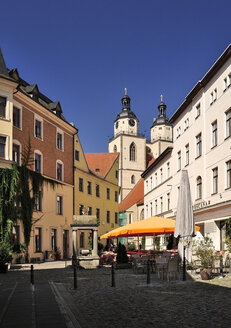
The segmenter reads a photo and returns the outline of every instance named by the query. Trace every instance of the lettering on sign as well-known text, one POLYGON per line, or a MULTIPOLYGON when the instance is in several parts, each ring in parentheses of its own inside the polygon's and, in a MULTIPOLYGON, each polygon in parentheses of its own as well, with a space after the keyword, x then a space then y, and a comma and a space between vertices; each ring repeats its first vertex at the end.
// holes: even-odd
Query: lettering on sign
POLYGON ((210 200, 206 201, 204 201, 196 204, 193 206, 193 210, 197 210, 208 206, 210 205, 210 200))

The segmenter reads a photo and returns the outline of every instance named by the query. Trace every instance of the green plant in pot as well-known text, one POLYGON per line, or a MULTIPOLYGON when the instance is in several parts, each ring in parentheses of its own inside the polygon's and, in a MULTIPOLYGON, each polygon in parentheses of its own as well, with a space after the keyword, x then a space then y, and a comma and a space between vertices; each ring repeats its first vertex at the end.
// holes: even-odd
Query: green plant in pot
POLYGON ((201 267, 202 267, 200 272, 202 280, 207 280, 211 278, 212 272, 212 268, 215 260, 218 258, 211 239, 208 237, 204 237, 202 240, 198 241, 195 248, 196 254, 201 263, 201 267))
POLYGON ((4 240, 0 241, 0 272, 3 273, 7 272, 8 268, 8 263, 10 263, 12 259, 13 248, 11 244, 7 241, 4 240))

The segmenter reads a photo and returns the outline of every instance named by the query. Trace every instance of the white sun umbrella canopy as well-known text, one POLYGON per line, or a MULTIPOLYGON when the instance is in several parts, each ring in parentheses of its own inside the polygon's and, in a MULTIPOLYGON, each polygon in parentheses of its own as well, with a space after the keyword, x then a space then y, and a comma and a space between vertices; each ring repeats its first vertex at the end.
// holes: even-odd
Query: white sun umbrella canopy
MULTIPOLYGON (((184 240, 190 241, 191 237, 195 236, 195 223, 193 213, 191 195, 189 179, 187 170, 182 170, 182 174, 181 178, 180 187, 178 198, 176 218, 175 229, 174 234, 174 238, 181 237, 178 248, 180 255, 182 255, 183 247, 184 240)), ((187 261, 191 261, 191 252, 189 248, 186 254, 187 261)))

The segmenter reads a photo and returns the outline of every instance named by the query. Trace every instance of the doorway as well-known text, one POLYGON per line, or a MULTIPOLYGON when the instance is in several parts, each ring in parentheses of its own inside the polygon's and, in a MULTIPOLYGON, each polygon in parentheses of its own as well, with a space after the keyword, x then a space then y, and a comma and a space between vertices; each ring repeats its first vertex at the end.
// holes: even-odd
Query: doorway
POLYGON ((66 259, 69 257, 69 230, 63 230, 63 258, 66 259))

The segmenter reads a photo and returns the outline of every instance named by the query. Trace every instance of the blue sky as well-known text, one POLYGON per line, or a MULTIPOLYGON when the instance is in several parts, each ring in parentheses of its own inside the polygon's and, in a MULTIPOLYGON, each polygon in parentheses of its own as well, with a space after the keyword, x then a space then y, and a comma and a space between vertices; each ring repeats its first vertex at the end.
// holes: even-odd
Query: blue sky
POLYGON ((40 91, 54 101, 59 100, 65 117, 79 129, 79 135, 85 152, 106 152, 108 139, 113 136, 113 123, 117 115, 121 110, 121 99, 126 86, 131 99, 131 107, 140 122, 140 132, 149 135, 153 117, 158 115, 157 108, 160 101, 160 94, 164 94, 164 101, 167 105, 167 115, 171 117, 198 80, 205 74, 231 41, 230 23, 231 1, 227 0, 71 0, 20 0, 8 0, 1 3, 0 43, 6 63, 9 68, 17 67, 22 78, 31 84, 37 83, 40 91))

